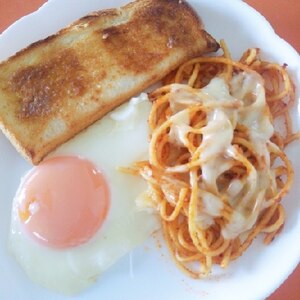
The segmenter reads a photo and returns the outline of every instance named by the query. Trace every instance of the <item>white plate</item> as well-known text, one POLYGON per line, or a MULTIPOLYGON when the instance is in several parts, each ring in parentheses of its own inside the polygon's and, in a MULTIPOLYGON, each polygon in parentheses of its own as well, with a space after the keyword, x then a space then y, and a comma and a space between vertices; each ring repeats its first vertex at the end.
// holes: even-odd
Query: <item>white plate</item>
MULTIPOLYGON (((299 198, 300 188, 299 184, 300 176, 299 143, 288 148, 288 154, 292 161, 296 172, 295 183, 293 189, 283 202, 287 212, 286 225, 281 235, 268 247, 264 246, 259 239, 255 242, 242 258, 231 264, 226 271, 215 270, 216 274, 205 280, 197 281, 185 277, 174 265, 164 248, 159 249, 156 241, 152 239, 122 259, 111 269, 90 289, 71 299, 108 299, 112 300, 157 299, 227 299, 264 299, 282 283, 298 264, 300 259, 300 203, 299 198)), ((276 35, 266 20, 254 10, 240 0, 189 0, 202 18, 208 31, 217 39, 225 39, 234 57, 238 58, 247 47, 261 47, 264 57, 278 62, 288 64, 296 84, 300 89, 300 61, 298 53, 290 46, 276 35)), ((12 300, 30 300, 34 299, 61 300, 69 298, 51 292, 31 283, 7 251, 7 237, 9 229, 11 204, 21 176, 30 166, 16 152, 2 134, 0 136, 0 298, 12 300)), ((105 1, 101 0, 51 0, 36 12, 18 21, 0 36, 0 60, 4 59, 28 44, 55 32, 69 23, 91 11, 126 4, 126 0, 105 1)), ((295 129, 300 130, 300 109, 298 92, 296 105, 293 109, 293 117, 295 129)))

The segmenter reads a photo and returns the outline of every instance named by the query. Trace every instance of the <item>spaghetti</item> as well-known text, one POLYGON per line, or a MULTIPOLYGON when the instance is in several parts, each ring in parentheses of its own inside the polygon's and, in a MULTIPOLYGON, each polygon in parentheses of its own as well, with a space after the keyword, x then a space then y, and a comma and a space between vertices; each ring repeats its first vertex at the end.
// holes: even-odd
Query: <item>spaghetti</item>
POLYGON ((264 242, 268 245, 283 228, 285 217, 284 209, 280 202, 290 189, 293 179, 293 169, 284 151, 285 146, 299 137, 299 133, 293 133, 289 109, 295 101, 294 85, 286 70, 286 65, 282 66, 259 59, 259 49, 248 49, 239 61, 233 61, 225 44, 221 42, 224 55, 217 57, 201 57, 190 60, 165 78, 165 85, 149 94, 153 106, 149 117, 150 135, 149 161, 137 162, 132 171, 141 175, 148 183, 148 189, 144 200, 159 212, 168 247, 178 266, 193 278, 207 277, 214 263, 224 267, 242 255, 260 233, 265 233, 264 242), (285 129, 283 133, 276 132, 273 125, 275 120, 284 118, 285 129))

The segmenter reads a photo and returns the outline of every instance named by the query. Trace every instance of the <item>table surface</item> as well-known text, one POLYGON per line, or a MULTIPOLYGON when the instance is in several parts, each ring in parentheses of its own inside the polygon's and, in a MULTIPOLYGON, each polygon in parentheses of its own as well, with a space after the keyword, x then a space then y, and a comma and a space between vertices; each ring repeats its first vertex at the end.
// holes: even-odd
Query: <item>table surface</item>
MULTIPOLYGON (((299 16, 300 8, 300 0, 272 0, 267 1, 257 0, 244 0, 261 13, 271 24, 276 32, 296 49, 300 54, 300 34, 299 36, 300 20, 299 16)), ((0 33, 15 21, 25 15, 32 12, 41 6, 46 0, 0 0, 0 33)), ((292 300, 296 300, 300 299, 300 264, 292 275, 267 299, 270 300, 280 300, 285 299, 292 300)))

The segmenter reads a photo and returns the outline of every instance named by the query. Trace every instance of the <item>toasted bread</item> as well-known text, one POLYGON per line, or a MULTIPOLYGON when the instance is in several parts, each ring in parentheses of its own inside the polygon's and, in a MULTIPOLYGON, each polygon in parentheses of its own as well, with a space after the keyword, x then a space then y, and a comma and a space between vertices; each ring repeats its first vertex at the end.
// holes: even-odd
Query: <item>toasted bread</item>
POLYGON ((52 36, 32 44, 0 64, 0 124, 3 131, 19 152, 33 164, 37 164, 51 151, 100 118, 106 113, 160 79, 188 59, 201 54, 216 51, 219 47, 217 42, 205 31, 199 18, 186 2, 175 0, 138 0, 118 9, 111 9, 95 12, 80 19, 52 36))

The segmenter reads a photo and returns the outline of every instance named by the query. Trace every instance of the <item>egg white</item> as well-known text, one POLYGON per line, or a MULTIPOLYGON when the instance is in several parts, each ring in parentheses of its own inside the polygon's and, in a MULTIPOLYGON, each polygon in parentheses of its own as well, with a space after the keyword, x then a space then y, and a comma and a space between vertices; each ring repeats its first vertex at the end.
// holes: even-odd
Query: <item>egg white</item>
POLYGON ((57 149, 51 156, 74 155, 90 160, 104 175, 109 185, 111 196, 110 208, 105 222, 91 240, 79 246, 63 250, 57 250, 46 247, 32 240, 28 235, 24 233, 18 215, 16 205, 19 191, 16 195, 13 203, 11 227, 9 242, 10 249, 31 280, 49 289, 65 294, 75 294, 90 286, 98 277, 121 257, 148 238, 153 231, 158 228, 158 222, 155 216, 148 212, 138 210, 135 204, 135 200, 141 192, 145 190, 146 184, 141 178, 123 173, 117 170, 117 166, 129 166, 135 161, 148 159, 148 126, 147 121, 151 106, 145 93, 138 98, 134 98, 100 120, 68 142, 57 149))

